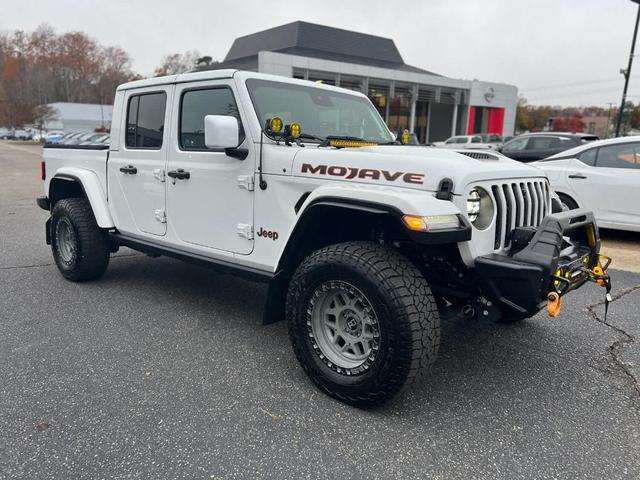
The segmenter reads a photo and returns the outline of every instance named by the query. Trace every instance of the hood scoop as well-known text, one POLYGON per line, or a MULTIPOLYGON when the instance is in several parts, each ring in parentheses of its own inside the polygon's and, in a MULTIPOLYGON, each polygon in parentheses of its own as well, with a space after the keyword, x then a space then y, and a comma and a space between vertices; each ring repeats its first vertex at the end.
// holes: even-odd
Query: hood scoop
POLYGON ((477 160, 486 161, 500 161, 500 156, 496 154, 485 152, 487 151, 460 150, 456 152, 458 153, 470 157, 477 160))

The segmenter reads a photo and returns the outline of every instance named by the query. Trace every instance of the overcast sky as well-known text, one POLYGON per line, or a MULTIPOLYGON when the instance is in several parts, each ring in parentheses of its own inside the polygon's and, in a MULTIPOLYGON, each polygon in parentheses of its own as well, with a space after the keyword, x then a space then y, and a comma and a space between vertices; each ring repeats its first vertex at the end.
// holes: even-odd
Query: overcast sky
MULTIPOLYGON (((32 30, 45 21, 57 31, 82 30, 103 44, 120 46, 132 55, 134 70, 148 76, 158 64, 163 54, 195 50, 219 60, 224 58, 233 40, 237 37, 296 20, 303 20, 393 38, 406 63, 452 77, 487 80, 514 84, 531 103, 574 105, 605 104, 620 101, 623 82, 619 69, 627 64, 637 6, 629 0, 408 0, 401 2, 370 0, 281 0, 272 2, 255 0, 100 0, 22 0, 6 4, 0 17, 0 30, 32 30)), ((640 59, 637 59, 629 90, 631 101, 640 102, 640 59)))

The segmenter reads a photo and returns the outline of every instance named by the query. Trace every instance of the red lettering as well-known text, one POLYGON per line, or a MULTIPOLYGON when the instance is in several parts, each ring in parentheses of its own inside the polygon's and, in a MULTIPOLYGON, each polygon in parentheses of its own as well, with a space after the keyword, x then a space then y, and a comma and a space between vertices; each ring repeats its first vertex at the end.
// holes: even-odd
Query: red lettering
POLYGON ((309 164, 302 164, 301 170, 302 174, 307 172, 313 174, 318 174, 325 175, 327 170, 327 166, 325 165, 319 165, 315 167, 309 164))
POLYGON ((402 172, 394 172, 393 174, 388 171, 384 170, 381 171, 385 179, 389 181, 394 181, 399 178, 402 174, 402 172))
POLYGON ((366 178, 370 178, 375 180, 379 180, 380 176, 380 172, 379 170, 369 169, 363 169, 359 171, 358 177, 363 179, 366 178))
POLYGON ((347 174, 348 170, 346 167, 340 166, 330 166, 327 171, 328 175, 339 176, 344 176, 347 174))
POLYGON ((423 184, 424 178, 424 174, 409 173, 405 173, 403 177, 404 182, 406 183, 419 184, 423 184))

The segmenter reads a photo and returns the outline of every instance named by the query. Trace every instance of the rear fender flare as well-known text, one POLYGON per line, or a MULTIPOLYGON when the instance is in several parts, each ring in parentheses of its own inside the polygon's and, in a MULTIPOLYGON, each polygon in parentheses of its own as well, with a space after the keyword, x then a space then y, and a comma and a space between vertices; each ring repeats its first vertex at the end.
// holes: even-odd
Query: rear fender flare
POLYGON ((57 200, 65 197, 59 195, 56 191, 60 185, 58 182, 75 182, 79 184, 90 204, 98 226, 105 229, 116 228, 110 213, 106 196, 99 179, 95 173, 89 170, 74 168, 60 168, 54 175, 49 185, 49 198, 52 208, 57 200))

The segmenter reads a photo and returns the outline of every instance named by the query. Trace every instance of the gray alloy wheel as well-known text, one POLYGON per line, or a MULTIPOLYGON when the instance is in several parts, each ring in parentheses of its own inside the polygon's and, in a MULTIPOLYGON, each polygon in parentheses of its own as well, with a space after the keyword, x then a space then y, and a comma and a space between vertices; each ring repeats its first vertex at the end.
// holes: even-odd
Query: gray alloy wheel
POLYGON ((71 264, 73 261, 77 251, 77 241, 74 229, 67 217, 62 217, 56 224, 55 233, 59 256, 62 261, 67 264, 71 264))
POLYGON ((344 281, 330 281, 322 284, 314 292, 310 301, 311 309, 307 323, 314 351, 327 366, 338 373, 349 375, 365 370, 375 361, 380 339, 380 332, 376 315, 370 301, 359 289, 344 281))

